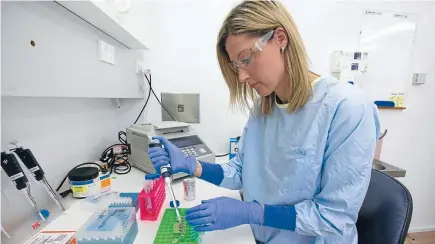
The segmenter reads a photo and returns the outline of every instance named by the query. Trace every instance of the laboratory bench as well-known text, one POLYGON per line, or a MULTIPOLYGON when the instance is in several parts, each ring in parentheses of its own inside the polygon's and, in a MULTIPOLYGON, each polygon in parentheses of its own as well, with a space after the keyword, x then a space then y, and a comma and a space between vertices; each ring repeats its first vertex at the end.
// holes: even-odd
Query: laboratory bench
MULTIPOLYGON (((183 179, 174 180, 173 187, 174 193, 176 197, 180 202, 180 208, 189 208, 198 205, 203 200, 223 196, 229 197, 241 200, 239 191, 230 190, 219 187, 199 179, 196 179, 196 195, 195 200, 191 201, 184 200, 183 185, 183 179)), ((62 214, 46 226, 43 230, 58 231, 78 230, 93 213, 87 209, 84 209, 82 203, 84 200, 67 197, 66 201, 69 208, 62 214)), ((249 225, 243 225, 237 227, 219 231, 207 232, 202 236, 202 243, 207 244, 222 243, 222 238, 225 237, 225 243, 250 244, 256 243, 249 225)), ((119 175, 113 174, 112 183, 112 190, 119 192, 139 192, 143 187, 145 173, 133 167, 131 172, 125 175, 119 175)), ((165 209, 169 207, 170 196, 168 191, 166 191, 166 199, 158 218, 156 221, 142 221, 139 216, 140 212, 139 210, 136 216, 138 227, 138 233, 134 243, 149 244, 153 243, 154 238, 156 234, 165 209)))

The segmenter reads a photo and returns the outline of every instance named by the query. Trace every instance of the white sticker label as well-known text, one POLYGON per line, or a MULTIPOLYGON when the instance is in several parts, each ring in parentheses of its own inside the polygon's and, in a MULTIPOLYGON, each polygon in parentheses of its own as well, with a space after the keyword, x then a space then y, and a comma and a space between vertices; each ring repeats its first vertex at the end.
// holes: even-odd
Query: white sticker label
POLYGON ((34 172, 40 169, 39 166, 36 166, 28 170, 32 173, 34 173, 34 172))
POLYGON ((231 142, 231 148, 230 153, 232 154, 236 154, 238 151, 238 143, 236 142, 231 142))
POLYGON ((25 243, 26 244, 48 244, 46 243, 55 244, 61 244, 74 243, 69 241, 72 240, 74 236, 74 232, 69 232, 51 233, 47 233, 41 232, 25 243))
POLYGON ((14 181, 17 179, 22 178, 20 177, 24 177, 24 175, 21 171, 20 173, 18 173, 10 177, 11 180, 14 181))
POLYGON ((147 209, 152 209, 152 205, 151 198, 149 197, 146 198, 146 203, 147 209))

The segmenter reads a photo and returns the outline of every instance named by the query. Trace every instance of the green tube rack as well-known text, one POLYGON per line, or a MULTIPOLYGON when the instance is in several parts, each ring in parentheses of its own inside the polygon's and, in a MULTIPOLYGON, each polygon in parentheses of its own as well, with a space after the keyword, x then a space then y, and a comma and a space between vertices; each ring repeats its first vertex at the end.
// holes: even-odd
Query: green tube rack
POLYGON ((183 222, 181 227, 180 227, 176 216, 175 209, 171 208, 167 208, 164 213, 163 217, 153 243, 156 244, 197 244, 201 242, 201 238, 199 234, 188 224, 184 218, 186 214, 186 208, 178 208, 183 222))

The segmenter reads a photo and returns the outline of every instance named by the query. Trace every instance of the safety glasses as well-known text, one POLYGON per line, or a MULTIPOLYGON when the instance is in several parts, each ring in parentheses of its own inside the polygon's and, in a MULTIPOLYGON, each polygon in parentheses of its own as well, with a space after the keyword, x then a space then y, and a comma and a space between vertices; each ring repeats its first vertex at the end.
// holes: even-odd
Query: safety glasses
POLYGON ((256 52, 263 51, 263 48, 272 37, 275 30, 271 30, 263 36, 259 38, 251 49, 245 51, 240 54, 238 59, 232 62, 232 67, 234 71, 238 72, 239 68, 248 69, 249 69, 250 66, 251 68, 254 61, 254 55, 256 52))

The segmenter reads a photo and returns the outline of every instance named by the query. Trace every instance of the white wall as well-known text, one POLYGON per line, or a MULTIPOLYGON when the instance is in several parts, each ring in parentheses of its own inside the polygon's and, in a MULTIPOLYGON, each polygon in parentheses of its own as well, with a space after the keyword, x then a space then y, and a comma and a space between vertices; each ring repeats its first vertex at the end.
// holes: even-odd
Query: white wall
MULTIPOLYGON (((218 154, 228 152, 229 138, 239 136, 246 120, 246 116, 229 110, 229 95, 221 75, 214 50, 217 36, 217 32, 224 17, 233 4, 231 1, 152 1, 147 4, 152 15, 148 16, 154 24, 152 31, 153 38, 151 43, 153 47, 150 51, 146 51, 144 59, 147 67, 151 69, 153 86, 158 93, 162 91, 169 92, 175 92, 200 93, 200 124, 193 125, 211 149, 218 154)), ((153 97, 146 119, 153 122, 161 120, 161 110, 153 97)))
MULTIPOLYGON (((118 132, 124 129, 134 122, 143 104, 143 99, 121 99, 121 108, 117 107, 114 100, 101 98, 61 98, 1 97, 1 149, 7 149, 9 141, 18 140, 21 145, 30 148, 44 170, 48 181, 55 189, 71 168, 81 163, 98 160, 103 150, 110 145, 118 142, 118 132)), ((34 215, 30 206, 23 193, 19 193, 2 170, 1 177, 1 188, 2 192, 1 203, 2 224, 11 234, 27 220, 32 219, 34 215)), ((37 184, 30 178, 32 194, 35 198, 39 207, 48 209, 55 207, 54 203, 45 192, 44 188, 37 184)), ((125 18, 126 23, 134 22, 141 23, 147 11, 132 3, 132 12, 136 13, 133 17, 125 18)), ((87 67, 82 67, 77 71, 90 76, 95 74, 95 70, 86 70, 87 67)), ((14 58, 9 56, 2 56, 2 61, 5 62, 14 58)), ((22 238, 32 233, 26 231, 26 234, 20 233, 22 238)), ((139 36, 144 39, 143 32, 138 32, 139 36)), ((66 181, 63 190, 68 186, 66 181)), ((2 35, 2 39, 8 37, 2 35)), ((72 65, 71 69, 77 68, 72 65)), ((141 29, 140 25, 135 27, 141 29)))
MULTIPOLYGON (((33 98, 1 97, 1 141, 2 149, 7 149, 8 143, 12 140, 17 140, 26 147, 30 148, 46 173, 47 179, 55 189, 63 178, 71 168, 81 163, 98 160, 101 154, 106 147, 118 142, 117 133, 133 123, 139 113, 142 103, 141 99, 129 99, 121 100, 121 108, 117 108, 112 100, 108 99, 56 98, 33 98)), ((2 224, 7 230, 12 231, 33 214, 30 206, 23 194, 19 194, 2 169, 1 178, 2 197, 1 202, 2 224)), ((30 178, 32 186, 32 193, 40 207, 48 208, 53 207, 54 203, 44 192, 43 188, 35 184, 30 178)), ((68 186, 67 181, 64 186, 68 186)))
MULTIPOLYGON (((429 228, 435 228, 435 210, 433 206, 435 191, 430 186, 435 186, 435 178, 431 176, 435 170, 435 163, 432 162, 430 152, 435 144, 435 133, 431 127, 435 122, 435 112, 425 104, 434 104, 435 97, 430 94, 435 88, 435 33, 434 22, 435 2, 416 1, 412 2, 342 2, 330 0, 301 0, 297 1, 283 1, 293 16, 298 25, 312 63, 312 70, 324 74, 329 74, 330 53, 338 49, 357 49, 362 13, 365 8, 414 13, 419 15, 412 72, 428 72, 427 84, 418 87, 414 86, 407 89, 405 101, 408 109, 404 111, 381 111, 382 127, 388 129, 388 135, 385 139, 382 160, 407 170, 406 178, 401 179, 410 190, 414 198, 414 213, 411 229, 419 230, 429 228), (417 143, 408 143, 414 139, 417 143)), ((216 59, 215 46, 217 33, 222 21, 235 2, 231 1, 151 1, 146 4, 152 14, 147 16, 152 24, 152 49, 144 54, 148 67, 152 69, 154 87, 157 92, 197 92, 201 94, 201 123, 195 126, 211 148, 218 153, 226 152, 228 145, 228 137, 238 136, 246 121, 246 116, 240 113, 231 113, 228 109, 228 91, 220 73, 216 59)), ((153 99, 146 119, 150 121, 159 121, 161 116, 160 107, 153 99)))

